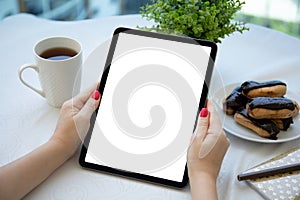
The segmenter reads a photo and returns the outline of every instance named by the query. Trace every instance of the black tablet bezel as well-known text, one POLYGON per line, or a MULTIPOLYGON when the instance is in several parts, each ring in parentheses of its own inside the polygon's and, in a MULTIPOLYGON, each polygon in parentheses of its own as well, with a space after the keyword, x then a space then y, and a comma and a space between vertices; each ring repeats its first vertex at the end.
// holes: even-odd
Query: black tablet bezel
MULTIPOLYGON (((211 48, 210 57, 206 73, 203 89, 200 100, 194 127, 195 129, 197 118, 201 108, 205 106, 206 99, 214 65, 214 63, 217 51, 217 45, 210 41, 195 39, 184 37, 169 35, 158 33, 144 31, 133 29, 121 27, 114 30, 113 36, 105 65, 103 72, 98 90, 103 95, 106 82, 111 64, 118 38, 119 33, 126 32, 126 34, 130 34, 173 41, 186 43, 196 45, 194 44, 198 44, 202 46, 206 46, 211 48)), ((99 107, 98 107, 93 115, 92 115, 89 129, 80 153, 79 162, 82 167, 111 174, 122 176, 145 181, 173 187, 178 188, 183 188, 188 182, 188 175, 187 168, 186 166, 182 182, 178 182, 156 177, 138 173, 126 171, 105 166, 86 162, 85 159, 88 147, 94 126, 99 107)))

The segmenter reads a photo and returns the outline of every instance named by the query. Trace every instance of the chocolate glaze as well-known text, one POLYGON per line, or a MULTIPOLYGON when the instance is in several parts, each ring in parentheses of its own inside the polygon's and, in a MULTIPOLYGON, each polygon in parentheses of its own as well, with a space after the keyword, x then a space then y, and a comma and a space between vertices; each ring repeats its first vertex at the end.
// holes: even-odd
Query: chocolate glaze
POLYGON ((287 130, 290 126, 290 124, 293 124, 293 119, 291 116, 290 118, 284 119, 282 119, 283 124, 284 128, 284 130, 287 130))
POLYGON ((242 115, 246 118, 250 120, 254 125, 263 129, 269 133, 272 134, 270 138, 271 139, 277 139, 276 135, 280 132, 279 128, 276 125, 272 120, 268 119, 254 119, 250 117, 247 113, 246 109, 241 110, 236 112, 242 115))
POLYGON ((296 109, 295 108, 294 102, 289 99, 285 98, 279 98, 261 97, 256 97, 258 98, 254 98, 248 102, 249 108, 251 110, 255 108, 262 108, 274 110, 287 109, 292 110, 296 109))
POLYGON ((272 80, 274 81, 260 82, 261 83, 254 81, 248 81, 244 82, 241 86, 244 94, 246 94, 251 90, 259 88, 268 87, 279 85, 283 85, 286 86, 286 84, 278 80, 272 80))
MULTIPOLYGON (((291 116, 290 118, 282 119, 277 119, 281 121, 283 126, 283 130, 286 131, 290 126, 290 124, 293 124, 293 119, 291 116)), ((276 125, 276 121, 275 119, 275 123, 276 125)))
POLYGON ((248 100, 241 92, 241 87, 239 86, 238 85, 226 99, 224 103, 226 107, 230 107, 236 110, 241 107, 245 107, 246 104, 248 100))
POLYGON ((242 92, 242 87, 241 86, 237 86, 236 89, 235 87, 233 91, 242 92))

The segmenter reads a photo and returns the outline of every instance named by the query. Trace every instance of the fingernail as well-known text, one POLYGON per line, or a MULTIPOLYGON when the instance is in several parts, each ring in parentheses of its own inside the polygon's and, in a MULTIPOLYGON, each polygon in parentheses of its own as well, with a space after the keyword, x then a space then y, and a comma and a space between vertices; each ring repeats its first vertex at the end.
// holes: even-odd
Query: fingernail
POLYGON ((92 98, 96 100, 98 100, 100 96, 100 92, 97 90, 96 89, 93 93, 92 98))
POLYGON ((200 117, 207 117, 208 113, 208 109, 206 108, 202 108, 200 112, 200 117))

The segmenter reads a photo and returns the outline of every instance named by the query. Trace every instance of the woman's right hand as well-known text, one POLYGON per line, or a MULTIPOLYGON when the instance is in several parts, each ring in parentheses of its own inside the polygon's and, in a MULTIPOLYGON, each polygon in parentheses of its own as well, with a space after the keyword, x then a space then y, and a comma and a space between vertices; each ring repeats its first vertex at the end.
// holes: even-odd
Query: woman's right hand
POLYGON ((209 194, 216 193, 215 183, 222 164, 223 159, 230 144, 222 127, 218 114, 214 108, 212 102, 208 101, 207 105, 207 109, 205 108, 202 109, 199 116, 197 126, 192 139, 191 144, 188 151, 187 163, 188 171, 192 192, 193 199, 198 199, 194 196, 203 196, 204 199, 215 199, 209 194), (210 190, 214 190, 214 192, 209 193, 210 190), (208 187, 207 190, 202 189, 208 187))
POLYGON ((203 108, 200 113, 197 125, 188 153, 188 161, 187 163, 189 171, 189 174, 205 173, 209 174, 215 178, 217 178, 222 162, 230 143, 226 136, 216 110, 215 110, 211 101, 208 101, 207 105, 207 109, 203 108))

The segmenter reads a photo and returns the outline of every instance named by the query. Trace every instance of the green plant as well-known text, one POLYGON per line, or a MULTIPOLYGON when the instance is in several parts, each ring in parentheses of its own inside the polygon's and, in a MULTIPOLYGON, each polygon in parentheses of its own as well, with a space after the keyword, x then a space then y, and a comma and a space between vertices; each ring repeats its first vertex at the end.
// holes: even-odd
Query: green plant
POLYGON ((240 10, 244 2, 240 2, 240 0, 152 0, 152 4, 148 4, 140 9, 142 16, 148 20, 153 20, 156 24, 151 27, 137 27, 144 30, 161 32, 170 34, 183 35, 195 38, 210 40, 216 42, 221 42, 220 38, 224 38, 225 36, 237 31, 241 33, 248 29, 243 22, 235 21, 237 22, 232 22, 235 13, 240 10))

